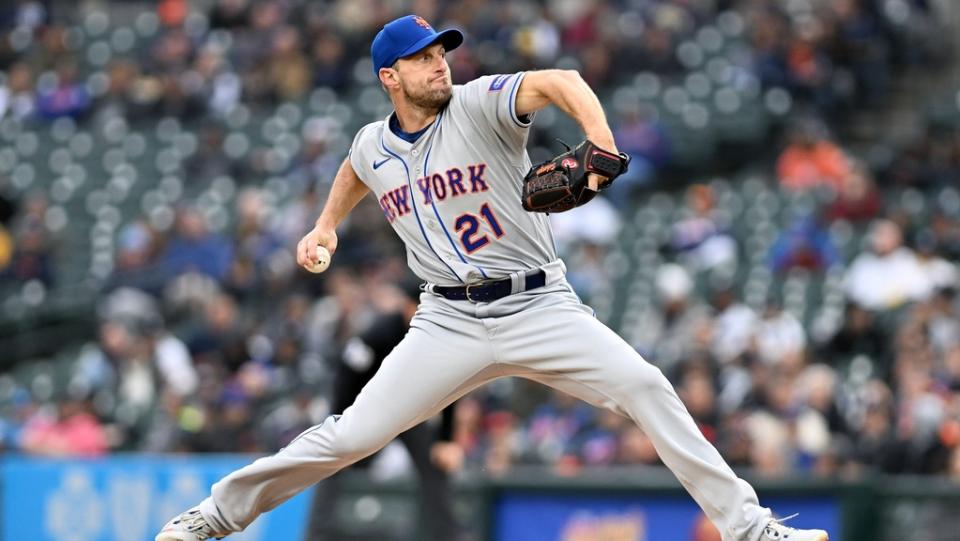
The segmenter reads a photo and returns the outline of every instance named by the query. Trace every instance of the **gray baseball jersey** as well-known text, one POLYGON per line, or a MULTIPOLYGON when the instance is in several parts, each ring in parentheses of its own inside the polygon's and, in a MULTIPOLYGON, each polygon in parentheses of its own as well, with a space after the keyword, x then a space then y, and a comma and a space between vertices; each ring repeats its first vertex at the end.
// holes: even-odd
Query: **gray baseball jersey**
POLYGON ((409 267, 421 278, 433 284, 454 285, 503 276, 515 271, 542 266, 558 258, 547 215, 523 211, 520 202, 521 180, 532 165, 525 148, 531 119, 519 119, 514 108, 516 94, 524 73, 482 77, 464 85, 454 85, 450 102, 424 134, 412 144, 394 134, 389 127, 389 119, 368 124, 355 136, 349 158, 354 171, 376 196, 385 216, 407 247, 409 267))

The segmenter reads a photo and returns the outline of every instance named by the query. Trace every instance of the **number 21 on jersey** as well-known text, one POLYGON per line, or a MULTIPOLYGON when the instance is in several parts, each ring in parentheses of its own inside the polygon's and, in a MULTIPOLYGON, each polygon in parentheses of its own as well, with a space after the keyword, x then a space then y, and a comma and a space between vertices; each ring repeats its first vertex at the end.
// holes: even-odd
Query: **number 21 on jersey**
POLYGON ((456 218, 455 225, 455 229, 460 235, 460 239, 461 243, 469 254, 484 247, 490 242, 489 236, 480 230, 481 224, 481 220, 486 223, 497 239, 501 238, 505 233, 488 203, 485 203, 480 207, 479 214, 465 213, 456 218))

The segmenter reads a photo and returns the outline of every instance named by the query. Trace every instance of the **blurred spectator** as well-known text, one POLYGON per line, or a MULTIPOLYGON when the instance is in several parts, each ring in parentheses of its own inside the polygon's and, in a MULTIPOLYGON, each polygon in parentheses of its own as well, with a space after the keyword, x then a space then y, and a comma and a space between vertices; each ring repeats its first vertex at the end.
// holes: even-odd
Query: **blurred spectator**
POLYGON ((88 397, 76 396, 68 396, 56 404, 54 413, 40 409, 25 423, 21 436, 21 449, 28 454, 55 457, 80 456, 91 457, 105 454, 109 449, 107 432, 92 411, 92 407, 88 397))
POLYGON ((199 145, 197 151, 184 162, 185 184, 192 193, 198 193, 209 186, 217 177, 226 176, 238 181, 245 181, 245 171, 241 164, 229 156, 223 148, 225 129, 217 123, 206 123, 199 131, 199 145))
POLYGON ((897 459, 896 455, 897 451, 894 440, 894 422, 892 417, 893 403, 890 389, 880 381, 872 380, 864 388, 863 406, 864 410, 863 417, 859 424, 854 451, 857 462, 871 468, 881 471, 889 471, 895 467, 897 459))
POLYGON ((938 372, 943 383, 954 393, 960 391, 960 344, 953 344, 943 352, 943 366, 938 372))
POLYGON ((36 104, 38 114, 43 118, 48 119, 64 116, 79 118, 85 115, 91 109, 92 101, 85 85, 77 80, 78 74, 77 66, 68 62, 63 62, 57 67, 55 83, 49 88, 39 88, 36 104))
POLYGON ((749 458, 755 474, 761 477, 772 478, 783 477, 790 471, 795 459, 793 446, 790 437, 790 430, 786 423, 777 416, 765 411, 757 411, 748 415, 746 419, 746 425, 751 444, 749 458))
POLYGON ((752 19, 749 37, 753 54, 753 67, 764 84, 768 86, 787 87, 790 83, 787 71, 786 50, 785 36, 789 35, 789 30, 786 20, 771 10, 755 9, 748 12, 748 16, 752 19))
POLYGON ((153 408, 163 401, 181 400, 192 395, 197 390, 197 376, 189 353, 184 343, 167 331, 154 299, 136 289, 120 288, 106 297, 100 308, 99 339, 96 344, 88 345, 81 354, 74 368, 70 383, 73 388, 88 389, 99 397, 97 414, 116 421, 119 439, 111 444, 126 449, 136 449, 145 441, 149 432, 158 420, 153 408))
POLYGON ((944 402, 934 387, 930 372, 923 366, 901 362, 897 368, 897 393, 899 398, 898 417, 896 421, 898 460, 890 473, 923 473, 928 474, 945 470, 947 463, 947 453, 940 438, 940 430, 946 414, 944 402))
MULTIPOLYGON (((501 410, 489 413, 484 418, 482 437, 483 460, 482 467, 493 477, 501 477, 507 474, 512 466, 520 448, 519 434, 516 428, 517 421, 513 413, 501 410)), ((565 468, 570 466, 571 455, 566 454, 555 463, 555 469, 559 474, 563 474, 565 468)))
POLYGON ((39 45, 30 59, 31 63, 36 69, 38 73, 56 69, 61 65, 76 63, 67 45, 68 37, 67 27, 55 23, 45 25, 38 29, 36 36, 39 45))
POLYGON ((709 442, 716 444, 718 438, 719 420, 716 399, 716 391, 712 375, 708 367, 704 364, 691 364, 683 368, 677 391, 679 396, 701 431, 709 442))
POLYGON ((32 31, 47 22, 49 15, 47 8, 44 2, 35 0, 20 0, 16 2, 12 2, 0 9, 2 16, 0 23, 3 27, 18 27, 27 29, 32 31))
POLYGON ((960 307, 957 303, 957 290, 955 284, 938 290, 929 303, 929 310, 925 325, 930 343, 937 353, 944 356, 943 364, 948 363, 945 359, 947 355, 956 345, 960 344, 960 307))
POLYGON ((323 34, 314 41, 313 48, 312 84, 316 87, 328 87, 338 92, 344 91, 349 83, 348 60, 342 39, 335 35, 323 34))
POLYGON ((187 333, 186 342, 196 363, 207 363, 224 367, 232 373, 238 369, 248 360, 246 326, 242 318, 235 300, 227 294, 218 294, 203 305, 203 319, 195 324, 187 333))
POLYGON ((242 190, 236 201, 236 212, 237 220, 234 226, 233 243, 236 248, 236 256, 232 263, 227 281, 230 288, 238 294, 253 294, 258 286, 266 279, 268 268, 277 253, 287 254, 280 239, 267 229, 265 214, 266 207, 262 192, 254 187, 242 190))
POLYGON ((588 301, 607 289, 614 278, 607 262, 607 256, 616 244, 622 225, 620 217, 607 198, 602 196, 594 199, 590 204, 565 213, 551 214, 550 218, 560 255, 567 264, 567 278, 577 292, 588 301))
POLYGON ((832 112, 837 105, 836 87, 831 83, 835 75, 833 61, 821 45, 826 38, 824 25, 816 20, 807 19, 791 21, 791 32, 787 40, 785 55, 787 74, 790 88, 801 100, 812 104, 821 110, 832 112))
POLYGON ((286 27, 277 32, 273 39, 271 57, 268 61, 268 76, 273 87, 272 94, 275 100, 280 101, 296 100, 304 95, 311 83, 310 67, 306 56, 302 53, 299 35, 294 27, 286 27))
POLYGON ((916 251, 917 262, 928 281, 934 289, 942 289, 956 286, 958 277, 956 265, 946 260, 939 252, 936 237, 931 231, 923 230, 916 236, 914 244, 916 251))
MULTIPOLYGON (((830 368, 820 363, 806 367, 797 377, 797 395, 799 412, 797 416, 795 429, 797 445, 803 455, 802 459, 812 468, 819 468, 818 473, 828 475, 835 473, 835 465, 826 463, 830 458, 835 440, 846 439, 848 429, 845 414, 837 400, 838 388, 838 375, 830 368)), ((847 457, 840 457, 841 461, 847 457)))
POLYGON ((565 456, 570 460, 576 460, 577 451, 572 444, 593 418, 596 412, 584 403, 564 393, 553 391, 550 394, 550 400, 537 408, 528 419, 525 431, 530 458, 538 462, 557 463, 565 456))
POLYGON ((182 81, 177 73, 165 73, 151 81, 153 102, 152 107, 158 116, 165 116, 174 117, 186 121, 203 116, 206 111, 206 98, 203 92, 204 88, 199 84, 186 84, 201 81, 182 81))
POLYGON ((259 427, 263 447, 269 449, 279 449, 287 445, 298 435, 311 427, 321 423, 329 412, 325 401, 315 399, 316 390, 306 385, 300 385, 293 392, 290 402, 284 402, 265 415, 259 427))
POLYGON ((806 334, 802 324, 789 312, 783 309, 778 301, 770 299, 765 310, 758 323, 755 333, 755 342, 756 352, 759 358, 766 363, 779 365, 788 370, 801 367, 805 361, 806 343, 806 334))
POLYGON ((862 253, 855 258, 848 269, 844 278, 844 288, 848 297, 854 302, 869 310, 887 310, 896 308, 907 302, 927 298, 931 293, 933 285, 913 251, 902 245, 902 234, 900 228, 892 221, 880 220, 873 224, 870 234, 870 251, 862 253))
POLYGON ((890 342, 876 322, 874 314, 856 303, 851 302, 846 304, 843 324, 831 338, 824 345, 821 356, 823 361, 834 366, 840 366, 842 362, 847 362, 859 355, 863 355, 874 362, 883 365, 888 365, 890 342))
POLYGON ((584 466, 610 466, 617 460, 620 443, 620 436, 628 422, 625 417, 614 411, 607 409, 600 409, 595 412, 592 422, 582 430, 576 439, 577 453, 577 462, 584 466))
POLYGON ((750 348, 758 318, 753 310, 738 300, 733 290, 728 286, 721 286, 714 293, 711 300, 715 313, 712 322, 711 332, 712 340, 710 351, 715 358, 723 364, 729 364, 739 360, 742 355, 750 348))
POLYGON ((183 448, 189 452, 255 452, 260 450, 254 424, 254 411, 255 405, 241 387, 227 377, 221 366, 207 363, 199 367, 200 385, 196 399, 184 407, 189 423, 182 423, 181 439, 183 448))
POLYGON ((948 215, 942 212, 935 212, 930 218, 926 228, 934 237, 938 252, 949 260, 954 261, 960 260, 960 219, 948 215))
POLYGON ((7 278, 20 282, 38 280, 47 286, 53 285, 55 276, 55 264, 53 240, 47 228, 45 219, 48 203, 46 196, 40 193, 34 193, 28 197, 24 205, 22 216, 15 220, 13 228, 13 254, 9 265, 4 274, 7 278))
POLYGON ((727 231, 728 225, 717 215, 714 190, 707 185, 697 184, 688 188, 686 195, 687 215, 673 225, 670 232, 669 249, 688 267, 698 270, 705 270, 735 267, 738 258, 736 241, 727 231))
MULTIPOLYGON (((298 154, 291 160, 291 164, 286 176, 291 185, 291 191, 296 194, 303 194, 309 191, 325 196, 329 190, 336 173, 340 166, 341 162, 331 151, 330 144, 337 131, 336 125, 333 120, 325 118, 314 118, 304 123, 302 145, 298 154)), ((318 208, 310 213, 320 212, 318 208)))
POLYGON ((97 116, 103 118, 116 116, 124 118, 135 122, 142 117, 144 113, 137 91, 141 75, 137 65, 130 60, 122 59, 113 62, 107 67, 108 85, 105 94, 96 100, 97 116))
POLYGON ((26 119, 34 113, 36 106, 36 100, 33 88, 33 73, 29 65, 19 61, 8 68, 6 78, 0 79, 4 84, 0 85, 0 118, 8 117, 20 120, 26 119))
POLYGON ((628 424, 620 436, 619 463, 630 465, 656 465, 661 464, 659 456, 650 438, 638 426, 628 424))
POLYGON ((550 19, 549 8, 539 8, 526 24, 519 26, 513 36, 514 46, 521 54, 532 62, 541 65, 549 65, 554 61, 560 51, 561 39, 559 28, 550 19))
POLYGON ((157 266, 156 259, 158 248, 155 233, 148 225, 142 222, 134 222, 123 227, 120 231, 117 242, 117 251, 113 269, 104 286, 105 291, 121 287, 131 287, 156 293, 161 289, 165 276, 161 273, 162 269, 157 266))
POLYGON ((869 221, 877 217, 881 210, 881 198, 870 174, 863 164, 852 162, 849 173, 843 179, 838 192, 826 211, 826 216, 829 221, 844 220, 856 223, 869 221))
POLYGON ((103 301, 100 308, 101 317, 108 322, 118 322, 145 339, 144 343, 165 386, 177 396, 188 396, 196 390, 197 383, 192 361, 184 343, 166 330, 160 308, 153 297, 133 288, 121 288, 109 294, 103 301))
POLYGON ((777 159, 777 173, 781 187, 791 191, 805 191, 824 185, 836 192, 841 190, 844 181, 850 174, 850 165, 841 148, 827 139, 822 129, 810 121, 804 121, 795 126, 789 135, 789 143, 777 159))
POLYGON ((151 72, 158 74, 179 74, 188 68, 191 56, 194 52, 191 40, 183 29, 171 27, 166 29, 157 39, 151 51, 151 72))
POLYGON ((198 51, 194 66, 195 71, 202 79, 199 92, 206 100, 206 104, 212 116, 226 117, 237 108, 240 103, 242 90, 242 83, 239 77, 232 70, 223 44, 208 43, 198 51))
POLYGON ((655 284, 660 311, 652 313, 646 320, 641 323, 643 327, 641 343, 636 344, 641 353, 648 354, 648 361, 659 367, 669 376, 682 360, 690 357, 696 352, 709 349, 709 326, 710 318, 708 309, 694 294, 692 280, 686 270, 679 265, 669 264, 660 266, 657 272, 655 284))
POLYGON ((880 104, 888 89, 889 66, 888 44, 884 42, 882 23, 878 18, 878 12, 868 7, 867 3, 857 0, 841 0, 833 3, 833 14, 836 19, 833 49, 830 51, 838 63, 846 65, 852 73, 856 86, 858 103, 873 106, 880 104))
POLYGON ((229 240, 218 234, 210 232, 205 218, 197 209, 186 206, 178 209, 174 233, 160 259, 166 277, 173 278, 185 273, 194 272, 206 275, 220 281, 226 278, 234 257, 234 246, 229 240))
POLYGON ((602 195, 593 200, 590 204, 565 213, 555 213, 550 215, 550 220, 560 253, 568 253, 574 250, 578 244, 588 243, 605 247, 611 247, 617 242, 622 226, 622 220, 608 199, 602 195))
POLYGON ((793 269, 804 269, 817 272, 825 271, 839 262, 839 255, 827 231, 821 227, 816 216, 799 216, 786 228, 780 233, 771 246, 768 256, 769 265, 774 272, 783 274, 793 269))
MULTIPOLYGON (((648 106, 640 106, 629 109, 617 117, 613 129, 619 151, 628 154, 631 160, 627 173, 618 178, 611 188, 615 194, 622 194, 629 202, 629 197, 636 187, 648 185, 654 181, 658 172, 668 164, 671 155, 670 145, 667 132, 654 109, 648 106)), ((620 201, 624 199, 618 195, 614 200, 620 201)))

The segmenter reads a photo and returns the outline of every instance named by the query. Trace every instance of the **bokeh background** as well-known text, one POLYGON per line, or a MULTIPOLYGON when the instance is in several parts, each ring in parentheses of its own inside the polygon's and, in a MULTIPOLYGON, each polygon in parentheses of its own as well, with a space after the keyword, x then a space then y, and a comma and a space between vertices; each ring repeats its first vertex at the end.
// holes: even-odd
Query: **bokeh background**
MULTIPOLYGON (((405 13, 418 13, 438 27, 458 26, 468 38, 449 58, 455 83, 485 74, 553 67, 578 70, 602 99, 621 150, 633 156, 630 172, 588 206, 552 218, 571 283, 600 317, 667 374, 704 433, 782 515, 803 509, 795 524, 827 524, 838 540, 955 540, 960 527, 960 300, 956 297, 960 245, 960 4, 952 0, 338 0, 3 1, 0 13, 0 539, 144 540, 166 517, 201 498, 214 479, 257 454, 272 453, 329 413, 330 377, 344 344, 390 305, 405 274, 404 252, 371 197, 343 225, 334 266, 321 276, 297 269, 292 248, 315 220, 356 129, 392 110, 372 74, 369 43, 382 24, 405 13)), ((663 468, 646 435, 623 419, 525 381, 498 381, 462 399, 455 412, 455 437, 468 456, 458 480, 462 517, 476 539, 659 541, 717 539, 663 468)), ((344 539, 418 540, 414 486, 405 452, 391 445, 370 471, 353 474, 339 510, 344 539)), ((535 163, 582 137, 577 125, 552 108, 538 113, 528 149, 535 163)), ((238 539, 297 539, 307 510, 302 497, 276 511, 238 539)))

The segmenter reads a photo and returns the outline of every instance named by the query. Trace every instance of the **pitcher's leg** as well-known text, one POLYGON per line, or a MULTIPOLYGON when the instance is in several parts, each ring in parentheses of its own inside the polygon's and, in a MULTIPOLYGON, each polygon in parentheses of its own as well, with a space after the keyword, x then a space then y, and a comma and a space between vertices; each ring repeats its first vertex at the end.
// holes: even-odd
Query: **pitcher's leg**
POLYGON ((345 410, 341 416, 332 416, 320 424, 306 431, 278 453, 261 459, 228 475, 213 486, 211 496, 200 504, 202 516, 216 532, 223 533, 242 530, 261 514, 273 508, 315 483, 381 448, 398 434, 431 416, 458 397, 495 376, 498 368, 491 365, 492 355, 488 345, 466 333, 451 333, 436 324, 420 321, 386 359, 378 372, 362 390, 353 405, 345 410))
POLYGON ((721 532, 724 541, 752 541, 758 539, 765 523, 769 520, 770 510, 760 507, 756 493, 750 485, 736 476, 717 451, 703 436, 669 382, 657 368, 648 363, 616 334, 579 307, 561 307, 538 316, 536 322, 527 321, 522 334, 503 329, 504 350, 511 351, 509 362, 520 364, 533 371, 525 376, 573 395, 594 405, 612 409, 634 420, 650 437, 664 463, 668 466, 721 532))

